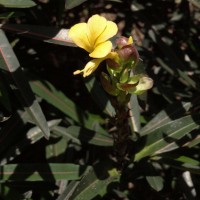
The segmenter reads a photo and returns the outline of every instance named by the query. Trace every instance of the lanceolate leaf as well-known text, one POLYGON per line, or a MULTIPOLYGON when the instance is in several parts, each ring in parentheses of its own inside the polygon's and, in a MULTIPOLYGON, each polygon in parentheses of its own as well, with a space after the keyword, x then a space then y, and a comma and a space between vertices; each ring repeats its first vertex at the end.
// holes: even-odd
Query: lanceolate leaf
POLYGON ((86 143, 87 143, 99 146, 111 146, 113 145, 113 141, 112 137, 107 134, 100 133, 87 129, 76 126, 71 126, 67 128, 66 128, 58 126, 53 128, 53 129, 58 135, 62 135, 62 136, 68 139, 71 139, 79 143, 81 142, 86 143))
POLYGON ((99 107, 102 110, 107 114, 112 117, 115 115, 115 111, 111 103, 103 89, 101 87, 97 80, 93 77, 88 77, 90 78, 86 78, 85 81, 86 86, 92 97, 99 107))
POLYGON ((199 161, 189 157, 185 156, 181 156, 177 158, 174 158, 166 157, 165 156, 161 158, 157 161, 163 163, 164 163, 168 165, 177 169, 179 169, 185 171, 190 171, 191 173, 200 174, 200 163, 199 161))
POLYGON ((90 127, 91 128, 96 124, 94 123, 101 120, 96 117, 96 116, 89 114, 91 113, 86 113, 83 111, 61 91, 57 90, 53 85, 46 81, 42 81, 44 82, 33 80, 35 81, 30 81, 30 86, 31 84, 32 89, 37 95, 41 97, 49 103, 51 104, 64 113, 76 122, 80 123, 89 128, 90 127))
POLYGON ((146 135, 150 133, 152 129, 158 128, 166 124, 167 123, 172 121, 182 116, 192 107, 192 103, 190 102, 179 102, 174 104, 173 104, 168 107, 164 110, 160 111, 148 124, 141 129, 140 135, 146 135))
POLYGON ((88 0, 65 0, 65 5, 66 9, 71 9, 77 6, 78 6, 84 2, 88 0))
POLYGON ((82 174, 82 172, 84 172, 89 169, 88 168, 87 166, 83 166, 72 164, 54 163, 56 164, 35 164, 31 163, 33 164, 11 164, 0 166, 0 181, 48 181, 69 180, 76 180, 81 178, 82 174))
POLYGON ((35 1, 29 0, 0 0, 0 6, 12 8, 27 8, 32 7, 36 5, 34 2, 35 1))
POLYGON ((57 199, 58 200, 65 200, 69 199, 69 198, 72 194, 79 183, 79 181, 71 181, 69 185, 68 184, 66 188, 62 193, 57 199))
MULTIPOLYGON (((18 143, 19 144, 12 145, 6 153, 4 153, 3 158, 4 159, 0 159, 0 165, 3 165, 11 161, 21 154, 24 150, 32 144, 33 144, 40 140, 43 136, 42 132, 41 131, 38 127, 34 127, 30 129, 26 135, 27 136, 18 143)), ((52 120, 48 122, 49 129, 59 124, 60 122, 60 120, 52 120)))
POLYGON ((164 180, 163 179, 161 176, 146 176, 146 179, 149 184, 154 190, 158 191, 162 190, 164 185, 163 184, 164 180))
MULTIPOLYGON (((26 111, 23 111, 23 112, 19 114, 17 113, 13 114, 10 118, 4 125, 1 129, 0 134, 0 155, 4 154, 3 152, 10 148, 15 144, 16 138, 19 138, 18 134, 23 130, 25 122, 27 121, 25 119, 26 115, 26 111)), ((1 157, 3 158, 3 156, 0 156, 1 157)))
POLYGON ((24 36, 36 39, 41 40, 45 42, 62 45, 67 46, 71 46, 75 47, 76 46, 70 38, 69 39, 68 33, 68 29, 59 29, 55 27, 50 27, 31 25, 25 25, 7 24, 3 24, 2 26, 1 24, 1 29, 5 30, 6 31, 10 31, 19 34, 20 36, 24 36))
MULTIPOLYGON (((168 59, 170 61, 174 63, 172 65, 169 61, 170 68, 171 69, 167 71, 171 73, 171 74, 175 76, 175 75, 180 77, 181 82, 187 86, 192 86, 190 87, 196 88, 196 84, 194 80, 193 80, 185 73, 183 69, 184 67, 184 62, 180 59, 178 57, 173 50, 173 49, 168 46, 161 38, 161 37, 154 27, 152 27, 152 29, 148 31, 148 33, 151 39, 159 46, 161 50, 165 55, 168 59), (175 68, 172 66, 180 66, 179 68, 175 68)), ((161 66, 163 66, 162 64, 161 66)))
POLYGON ((139 106, 138 102, 137 95, 133 94, 131 97, 130 101, 128 105, 130 110, 129 112, 130 116, 129 120, 130 122, 130 126, 133 133, 135 132, 139 132, 141 127, 140 120, 140 113, 139 106))
POLYGON ((96 170, 93 168, 83 177, 73 193, 69 200, 87 200, 92 199, 96 196, 101 194, 105 194, 107 190, 107 186, 115 180, 117 180, 119 177, 120 176, 116 169, 111 170, 110 172, 105 170, 105 166, 102 165, 100 169, 96 170))
POLYGON ((50 134, 48 126, 46 120, 42 111, 37 101, 36 100, 34 95, 23 72, 20 67, 20 65, 5 35, 1 29, 0 32, 0 68, 3 73, 4 73, 6 78, 17 97, 20 101, 22 105, 28 112, 33 119, 36 124, 36 125, 40 127, 45 137, 48 138, 50 134))
POLYGON ((154 155, 173 150, 177 148, 179 148, 179 144, 177 142, 178 140, 187 134, 194 129, 199 127, 200 119, 199 117, 187 116, 186 116, 168 123, 162 126, 155 129, 152 129, 147 136, 144 136, 141 138, 139 146, 144 146, 135 156, 135 161, 137 161, 145 157, 154 155))
POLYGON ((9 98, 9 94, 7 90, 7 88, 4 84, 3 80, 0 76, 0 104, 4 106, 7 110, 7 111, 11 111, 11 103, 9 98))

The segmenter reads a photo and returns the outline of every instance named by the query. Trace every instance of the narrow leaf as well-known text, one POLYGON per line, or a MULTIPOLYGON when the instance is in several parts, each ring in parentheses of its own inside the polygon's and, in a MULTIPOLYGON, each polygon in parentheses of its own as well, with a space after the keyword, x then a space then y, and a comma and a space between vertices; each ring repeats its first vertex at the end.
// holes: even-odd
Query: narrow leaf
MULTIPOLYGON (((158 128, 182 116, 191 108, 193 103, 189 102, 177 102, 173 104, 168 106, 165 110, 160 111, 148 124, 141 129, 140 135, 146 135, 150 133, 152 129, 158 128)), ((199 98, 195 100, 195 101, 199 99, 199 98)))
POLYGON ((20 36, 24 36, 36 39, 41 40, 45 42, 61 45, 67 46, 71 46, 76 47, 76 46, 70 38, 69 39, 68 32, 70 30, 66 29, 59 29, 55 27, 49 27, 33 25, 25 25, 7 24, 2 24, 1 27, 1 29, 19 34, 20 36))
POLYGON ((58 200, 65 200, 69 199, 69 198, 72 194, 79 183, 79 181, 71 181, 70 183, 63 192, 57 199, 58 200))
MULTIPOLYGON (((19 114, 20 113, 13 113, 13 114, 8 121, 6 121, 0 131, 0 154, 5 154, 2 152, 6 151, 12 147, 12 145, 14 145, 16 141, 19 136, 18 134, 23 130, 25 125, 26 119, 25 120, 26 115, 26 111, 24 111, 19 114)), ((0 156, 1 157, 3 158, 3 156, 0 156)))
MULTIPOLYGON (((183 69, 185 68, 184 64, 181 59, 178 58, 176 54, 173 50, 173 49, 168 46, 161 38, 161 37, 158 32, 157 32, 155 27, 151 27, 151 28, 148 32, 149 35, 152 40, 159 46, 161 50, 165 55, 168 59, 170 61, 174 63, 169 63, 170 70, 172 75, 177 76, 177 75, 184 81, 180 81, 184 84, 188 86, 188 85, 194 88, 196 88, 196 84, 194 80, 193 80, 185 73, 183 69), (178 66, 181 68, 176 68, 173 66, 178 66)), ((163 66, 162 64, 161 66, 163 66)), ((168 71, 169 73, 169 70, 168 71)))
POLYGON ((65 8, 67 9, 71 9, 77 6, 78 6, 84 2, 88 0, 65 0, 65 8))
POLYGON ((7 19, 11 18, 24 16, 25 15, 21 12, 5 12, 0 14, 0 19, 7 19))
POLYGON ((68 116, 76 122, 80 123, 78 124, 83 124, 84 126, 92 128, 96 123, 96 122, 100 121, 100 117, 98 117, 89 113, 87 113, 83 111, 71 100, 61 91, 57 90, 53 85, 46 81, 45 81, 33 80, 35 81, 30 81, 30 86, 31 84, 32 89, 35 93, 36 94, 41 97, 49 103, 54 106, 62 112, 68 116))
POLYGON ((135 161, 137 161, 145 157, 154 155, 173 150, 180 147, 177 141, 184 136, 194 129, 199 127, 200 118, 192 116, 186 116, 168 123, 162 126, 155 129, 152 129, 147 136, 143 136, 140 141, 142 142, 139 144, 140 148, 143 144, 143 148, 135 155, 135 161))
MULTIPOLYGON (((43 136, 43 135, 40 128, 36 127, 32 127, 28 132, 25 138, 21 140, 18 144, 12 145, 6 153, 5 152, 2 159, 0 159, 0 165, 3 165, 11 161, 21 154, 24 150, 32 144, 33 144, 40 140, 43 136)), ((48 122, 49 129, 59 124, 60 122, 60 120, 52 120, 48 122)))
POLYGON ((114 169, 109 172, 107 168, 106 170, 106 167, 102 165, 101 165, 97 167, 102 167, 98 169, 93 168, 83 177, 73 193, 69 200, 85 200, 92 199, 96 196, 102 193, 102 191, 106 190, 108 185, 115 180, 117 180, 119 177, 120 176, 118 172, 114 169))
POLYGON ((129 120, 130 122, 130 126, 132 130, 133 134, 135 132, 139 132, 141 127, 140 120, 140 113, 139 106, 138 102, 137 95, 133 94, 131 97, 130 101, 128 105, 128 106, 130 110, 129 112, 130 116, 129 120))
POLYGON ((36 5, 34 1, 30 0, 0 0, 0 6, 11 8, 27 8, 32 7, 36 5))
POLYGON ((154 190, 158 191, 158 192, 162 190, 164 186, 163 183, 164 181, 162 177, 160 176, 146 176, 146 179, 149 184, 154 190))
POLYGON ((98 82, 94 77, 87 77, 89 78, 85 78, 85 82, 86 86, 92 97, 95 102, 96 102, 100 109, 110 116, 113 117, 115 115, 115 111, 111 103, 106 94, 98 82))
POLYGON ((184 171, 190 171, 191 173, 200 174, 200 162, 197 160, 196 160, 183 156, 182 158, 180 157, 176 159, 176 158, 171 159, 171 158, 167 157, 169 158, 164 157, 159 159, 158 162, 159 162, 169 165, 171 167, 184 171))
POLYGON ((112 137, 107 134, 101 133, 100 133, 87 129, 76 126, 71 126, 67 128, 66 128, 58 126, 53 128, 54 132, 68 139, 71 139, 79 143, 82 142, 99 146, 111 146, 113 145, 113 141, 112 137))
POLYGON ((82 175, 81 172, 85 172, 83 171, 90 169, 86 166, 83 166, 72 164, 55 163, 49 164, 35 164, 31 163, 33 164, 11 164, 0 166, 0 180, 3 181, 48 181, 69 180, 75 180, 80 179, 82 175))
POLYGON ((54 136, 56 135, 52 135, 52 137, 45 149, 46 151, 46 160, 47 158, 48 162, 51 162, 55 163, 57 162, 61 162, 65 161, 67 148, 68 148, 68 144, 66 140, 63 138, 59 136, 59 137, 54 136))
POLYGON ((0 104, 1 104, 5 107, 7 111, 11 111, 11 104, 7 88, 5 84, 4 83, 3 79, 0 77, 0 104))
POLYGON ((22 105, 28 112, 33 119, 36 124, 42 131, 45 137, 48 138, 50 134, 48 126, 44 115, 37 101, 36 100, 34 95, 23 72, 20 67, 20 65, 15 54, 6 37, 3 31, 1 29, 0 31, 0 67, 1 71, 5 74, 5 79, 6 77, 12 89, 13 89, 17 97, 20 101, 22 105))

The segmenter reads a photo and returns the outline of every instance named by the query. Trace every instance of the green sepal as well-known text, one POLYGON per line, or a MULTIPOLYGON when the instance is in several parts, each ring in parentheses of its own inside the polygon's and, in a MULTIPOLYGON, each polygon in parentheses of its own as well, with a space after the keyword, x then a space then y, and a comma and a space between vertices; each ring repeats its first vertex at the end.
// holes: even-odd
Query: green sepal
POLYGON ((130 74, 130 72, 128 68, 125 68, 122 72, 120 78, 120 83, 126 83, 128 81, 130 74))
POLYGON ((106 74, 107 73, 102 72, 100 78, 100 79, 102 86, 107 93, 113 96, 117 96, 118 95, 120 91, 119 90, 115 85, 116 84, 112 84, 111 81, 110 77, 106 74))

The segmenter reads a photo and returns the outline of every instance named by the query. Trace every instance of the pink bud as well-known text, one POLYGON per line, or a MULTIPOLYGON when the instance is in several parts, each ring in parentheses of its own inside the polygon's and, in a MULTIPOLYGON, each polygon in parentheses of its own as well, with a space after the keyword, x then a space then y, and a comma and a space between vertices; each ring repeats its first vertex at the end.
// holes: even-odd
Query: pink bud
POLYGON ((132 45, 126 45, 122 47, 122 48, 117 51, 120 59, 122 59, 124 61, 132 61, 133 59, 135 65, 138 62, 139 58, 139 54, 137 50, 134 45, 130 44, 132 45))
POLYGON ((118 48, 122 48, 124 46, 128 44, 128 38, 127 38, 123 36, 119 37, 121 38, 116 39, 116 41, 115 42, 118 48))

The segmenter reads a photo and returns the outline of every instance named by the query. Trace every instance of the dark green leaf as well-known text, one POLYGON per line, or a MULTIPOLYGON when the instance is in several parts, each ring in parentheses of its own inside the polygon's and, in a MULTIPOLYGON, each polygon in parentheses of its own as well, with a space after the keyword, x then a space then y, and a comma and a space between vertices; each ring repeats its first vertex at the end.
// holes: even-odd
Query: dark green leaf
POLYGON ((185 156, 181 156, 177 158, 173 158, 172 156, 172 158, 163 156, 164 157, 158 158, 158 160, 159 162, 164 163, 170 166, 171 167, 175 167, 173 168, 179 169, 183 171, 190 171, 191 173, 200 174, 200 163, 199 161, 189 157, 185 156))
POLYGON ((164 181, 162 177, 160 176, 146 176, 146 179, 150 186, 155 190, 159 192, 161 190, 162 190, 164 185, 163 184, 164 181))
POLYGON ((164 110, 160 111, 147 125, 142 128, 140 134, 142 135, 146 135, 150 133, 152 129, 158 128, 182 116, 192 107, 192 103, 190 102, 177 102, 179 103, 175 103, 169 106, 164 110))
POLYGON ((2 184, 1 182, 0 187, 0 192, 1 190, 0 195, 0 197, 3 199, 15 200, 18 199, 23 199, 23 195, 20 194, 20 192, 14 189, 12 189, 5 184, 2 184))
POLYGON ((0 6, 11 8, 27 8, 32 7, 36 5, 34 1, 30 0, 0 0, 0 6))
POLYGON ((158 32, 157 32, 155 27, 152 27, 152 29, 148 31, 148 33, 151 39, 159 46, 161 50, 165 55, 168 58, 169 62, 170 60, 169 65, 165 64, 163 60, 162 60, 161 66, 166 67, 166 65, 168 69, 167 71, 171 73, 174 76, 179 76, 182 83, 187 86, 192 86, 190 87, 196 88, 196 84, 194 80, 193 80, 183 71, 184 65, 184 64, 180 58, 179 60, 179 58, 170 46, 165 43, 161 38, 161 37, 158 32), (179 66, 179 68, 177 67, 173 67, 175 66, 179 66), (164 64, 163 66, 162 64, 163 62, 164 64), (171 63, 170 62, 173 62, 173 64, 171 63))
POLYGON ((48 181, 69 180, 76 180, 81 178, 82 174, 86 169, 87 171, 89 167, 72 164, 65 164, 61 163, 51 164, 35 164, 31 163, 33 164, 12 164, 4 165, 0 166, 0 181, 48 181))
MULTIPOLYGON (((19 136, 18 134, 23 130, 26 120, 25 121, 26 113, 25 111, 21 113, 20 114, 16 113, 11 116, 9 120, 4 123, 4 126, 1 128, 0 133, 0 154, 2 155, 3 152, 11 148, 14 144, 17 138, 19 138, 19 136)), ((0 157, 3 158, 3 156, 0 157)))
POLYGON ((50 27, 31 25, 25 25, 7 24, 3 24, 2 26, 1 24, 1 29, 19 34, 21 35, 19 36, 24 36, 36 39, 41 40, 45 42, 61 45, 67 46, 71 46, 75 47, 76 46, 70 38, 69 39, 68 33, 68 29, 59 29, 55 27, 50 27))
POLYGON ((107 134, 101 133, 100 133, 87 129, 76 126, 71 126, 67 128, 66 128, 58 126, 53 129, 57 134, 62 136, 68 139, 71 139, 77 142, 78 143, 82 142, 99 146, 112 146, 113 144, 113 140, 111 136, 107 134))
POLYGON ((133 94, 131 97, 129 104, 128 105, 130 110, 129 114, 130 112, 130 119, 129 117, 130 125, 131 129, 133 133, 136 132, 140 132, 141 125, 140 122, 140 110, 138 102, 137 95, 133 94))
POLYGON ((72 101, 63 93, 55 88, 53 85, 46 81, 40 82, 42 81, 30 81, 30 86, 31 84, 32 89, 37 95, 41 97, 49 103, 56 107, 58 109, 62 112, 68 116, 76 122, 77 122, 84 125, 84 126, 92 128, 96 123, 97 122, 101 120, 100 117, 87 113, 83 111, 72 101))
POLYGON ((23 72, 20 67, 20 65, 15 54, 4 33, 1 29, 0 32, 0 67, 1 71, 5 74, 5 78, 6 78, 10 85, 10 86, 15 93, 17 97, 20 101, 22 105, 33 119, 36 124, 42 131, 45 137, 48 138, 50 134, 48 126, 44 115, 37 101, 36 100, 34 95, 23 72))
POLYGON ((46 158, 48 161, 49 162, 63 162, 63 161, 65 158, 66 153, 68 145, 66 140, 64 138, 60 137, 58 137, 52 136, 50 140, 48 145, 46 147, 46 158))
POLYGON ((87 88, 91 95, 93 99, 97 104, 101 110, 102 110, 107 114, 112 117, 115 115, 115 111, 111 103, 106 94, 98 82, 95 78, 90 76, 91 77, 85 78, 85 83, 87 88))
POLYGON ((92 199, 97 195, 101 194, 105 194, 107 190, 107 186, 115 180, 119 179, 119 175, 120 176, 116 169, 111 169, 113 170, 108 171, 108 168, 106 171, 105 163, 101 163, 103 164, 99 166, 98 165, 99 169, 95 169, 95 168, 92 169, 83 177, 73 193, 69 200, 85 200, 92 199))
POLYGON ((7 19, 16 17, 20 17, 24 15, 22 12, 4 12, 6 13, 1 13, 0 15, 0 19, 7 19))
POLYGON ((7 111, 11 111, 11 105, 8 92, 6 86, 4 85, 3 78, 2 80, 0 76, 0 103, 5 107, 7 111))
POLYGON ((183 146, 191 148, 199 144, 200 142, 200 135, 198 134, 195 138, 190 141, 189 141, 183 146))
MULTIPOLYGON (((30 145, 35 143, 41 139, 43 135, 40 128, 36 127, 34 127, 30 129, 26 135, 26 137, 21 140, 18 144, 12 145, 6 153, 4 153, 3 158, 0 159, 0 165, 3 165, 11 161, 22 153, 26 148, 30 146, 30 145)), ((59 124, 60 122, 60 120, 52 120, 48 122, 49 129, 59 124)))
POLYGON ((69 199, 69 198, 72 194, 79 183, 79 181, 71 181, 70 183, 63 192, 57 199, 58 200, 65 200, 69 199))
POLYGON ((143 147, 135 156, 135 161, 137 161, 145 157, 154 155, 173 150, 180 147, 177 141, 191 131, 199 127, 200 119, 200 118, 191 116, 186 116, 168 123, 160 127, 152 129, 149 133, 148 135, 142 137, 139 146, 143 146, 143 147))
POLYGON ((65 0, 65 8, 67 9, 71 9, 77 6, 78 6, 84 2, 88 0, 65 0))

